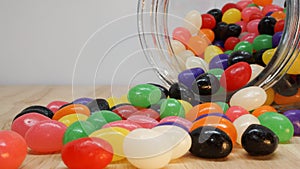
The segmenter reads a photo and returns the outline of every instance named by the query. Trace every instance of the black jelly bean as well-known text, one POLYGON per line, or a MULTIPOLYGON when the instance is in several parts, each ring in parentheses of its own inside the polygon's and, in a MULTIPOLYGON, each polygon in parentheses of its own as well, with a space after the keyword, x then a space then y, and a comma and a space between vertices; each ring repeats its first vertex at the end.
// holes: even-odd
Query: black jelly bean
POLYGON ((97 99, 96 99, 87 104, 87 106, 91 112, 96 112, 102 110, 110 110, 109 104, 108 103, 105 99, 99 98, 97 99))
POLYGON ((231 53, 228 59, 228 66, 230 66, 236 63, 241 62, 246 62, 250 64, 251 64, 255 63, 255 59, 252 54, 248 53, 250 52, 242 51, 233 51, 235 52, 231 53))
POLYGON ((261 66, 265 67, 266 65, 263 61, 262 57, 264 52, 268 49, 263 49, 258 51, 257 51, 253 53, 253 56, 255 60, 255 64, 261 65, 261 66))
POLYGON ((294 79, 289 75, 285 74, 283 78, 278 81, 273 87, 274 90, 279 94, 283 96, 291 96, 295 95, 298 91, 298 85, 294 79))
POLYGON ((223 14, 221 10, 216 8, 214 9, 212 9, 207 12, 207 13, 212 15, 212 17, 213 15, 217 23, 220 22, 221 22, 223 14))
POLYGON ((130 103, 120 103, 122 104, 117 104, 110 108, 111 112, 112 111, 117 108, 124 106, 131 105, 130 103))
POLYGON ((18 114, 14 117, 13 121, 19 117, 26 114, 31 113, 38 113, 45 116, 51 118, 51 120, 54 114, 51 110, 46 107, 37 105, 35 105, 33 106, 28 107, 23 110, 18 114))
POLYGON ((228 25, 224 22, 219 22, 213 30, 215 34, 215 40, 219 40, 224 41, 226 40, 228 36, 226 35, 227 31, 227 27, 228 25))
POLYGON ((220 86, 220 84, 218 78, 212 74, 208 73, 204 73, 204 74, 199 75, 195 80, 192 85, 192 90, 195 94, 204 95, 210 95, 214 94, 219 90, 220 86))
POLYGON ((184 100, 191 103, 195 102, 195 98, 193 92, 188 88, 182 84, 176 83, 175 83, 171 85, 169 89, 169 97, 172 98, 180 100, 184 100))
POLYGON ((258 30, 260 34, 264 34, 273 35, 274 33, 274 28, 277 21, 276 20, 276 19, 271 16, 267 16, 262 19, 261 20, 258 25, 258 30))

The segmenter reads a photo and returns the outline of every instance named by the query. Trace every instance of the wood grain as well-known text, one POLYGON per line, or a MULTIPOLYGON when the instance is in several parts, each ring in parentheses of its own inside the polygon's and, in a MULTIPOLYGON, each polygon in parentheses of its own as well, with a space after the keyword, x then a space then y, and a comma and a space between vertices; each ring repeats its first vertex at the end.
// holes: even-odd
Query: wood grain
MULTIPOLYGON (((129 87, 92 86, 14 86, 0 86, 0 129, 10 129, 11 122, 15 115, 28 106, 35 105, 45 105, 54 100, 71 101, 79 97, 98 97, 107 98, 112 95, 118 97, 125 94, 129 87)), ((227 158, 221 159, 213 159, 211 160, 194 157, 188 153, 184 157, 177 160, 173 160, 165 169, 209 169, 213 168, 220 169, 229 169, 238 168, 257 169, 261 168, 264 169, 289 168, 287 169, 299 168, 300 164, 300 137, 294 137, 289 144, 280 144, 276 152, 272 155, 261 157, 251 157, 239 146, 235 146, 232 153, 227 158)), ((40 155, 28 154, 21 168, 24 169, 65 169, 66 167, 61 160, 60 154, 44 155, 40 155)), ((125 160, 110 164, 107 168, 110 169, 129 169, 134 168, 125 160)))

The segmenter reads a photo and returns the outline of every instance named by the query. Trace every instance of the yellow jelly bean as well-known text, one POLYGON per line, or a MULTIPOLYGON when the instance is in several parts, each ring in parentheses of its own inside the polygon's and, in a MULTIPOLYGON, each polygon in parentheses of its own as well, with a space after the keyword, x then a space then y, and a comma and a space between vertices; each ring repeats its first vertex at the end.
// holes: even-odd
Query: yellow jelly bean
POLYGON ((185 113, 189 112, 193 107, 190 103, 184 100, 178 100, 182 105, 185 111, 185 113))
POLYGON ((287 73, 290 74, 300 74, 300 65, 299 67, 300 63, 300 54, 299 54, 296 59, 293 63, 291 67, 289 69, 287 73))
POLYGON ((113 97, 109 97, 107 100, 108 104, 109 104, 110 108, 120 103, 121 102, 119 98, 112 96, 113 97))
POLYGON ((123 150, 123 143, 125 138, 129 133, 130 131, 126 129, 118 127, 111 127, 109 128, 104 128, 96 131, 89 135, 89 137, 95 137, 100 138, 110 143, 113 148, 113 157, 112 161, 116 161, 124 159, 125 157, 123 150))
POLYGON ((239 22, 241 20, 242 16, 241 12, 237 9, 236 8, 232 8, 228 10, 223 14, 222 21, 228 24, 239 22))
POLYGON ((275 92, 272 88, 268 88, 270 89, 266 90, 267 98, 264 104, 265 105, 271 105, 273 103, 275 95, 275 92))
POLYGON ((67 127, 68 127, 75 122, 80 120, 81 121, 85 121, 88 117, 87 115, 81 114, 70 114, 65 116, 64 116, 57 121, 64 123, 67 127))
POLYGON ((262 58, 263 62, 267 65, 269 63, 273 56, 276 50, 277 49, 268 49, 270 50, 266 50, 263 54, 262 58))
POLYGON ((205 61, 208 63, 210 62, 212 58, 220 54, 221 54, 225 53, 218 47, 214 45, 211 45, 209 46, 205 49, 204 56, 205 61))
POLYGON ((119 100, 121 103, 130 103, 128 100, 126 93, 125 95, 121 96, 119 100))

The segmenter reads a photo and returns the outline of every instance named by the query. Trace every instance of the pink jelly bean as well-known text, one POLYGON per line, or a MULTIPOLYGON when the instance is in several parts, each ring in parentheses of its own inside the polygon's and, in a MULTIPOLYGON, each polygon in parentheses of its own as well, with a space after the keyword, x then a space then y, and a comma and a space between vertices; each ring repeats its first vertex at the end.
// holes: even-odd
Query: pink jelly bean
POLYGON ((131 121, 125 120, 119 120, 121 121, 116 121, 108 123, 101 127, 103 128, 118 127, 124 128, 130 131, 140 128, 142 128, 142 126, 141 126, 137 123, 131 121))
POLYGON ((42 153, 44 154, 57 152, 61 150, 63 146, 63 137, 65 132, 67 128, 63 123, 53 120, 48 120, 46 121, 42 121, 33 126, 26 132, 25 137, 26 142, 28 146, 33 152, 38 153, 42 153))
POLYGON ((51 119, 45 116, 38 113, 30 113, 26 114, 23 114, 25 115, 21 116, 15 120, 14 120, 12 124, 11 129, 19 134, 23 137, 25 137, 26 132, 33 126, 38 123, 38 122, 47 120, 51 120, 51 119))
POLYGON ((138 111, 132 114, 131 113, 131 117, 133 115, 142 115, 152 118, 156 120, 159 120, 160 116, 160 114, 156 111, 152 109, 142 109, 138 111))
POLYGON ((246 32, 247 30, 247 23, 243 21, 239 21, 239 22, 234 23, 238 25, 241 27, 242 31, 242 32, 246 32))
POLYGON ((243 0, 236 3, 236 4, 238 8, 242 10, 248 6, 248 5, 252 3, 252 1, 248 0, 243 0))
POLYGON ((226 116, 233 122, 234 122, 234 120, 243 115, 248 114, 250 113, 245 109, 243 107, 237 106, 231 106, 225 113, 226 116))
POLYGON ((270 12, 283 11, 283 8, 277 5, 273 4, 271 5, 267 5, 263 7, 262 11, 264 15, 265 15, 270 12))
POLYGON ((258 25, 260 21, 260 19, 256 19, 251 21, 247 24, 247 31, 250 33, 254 33, 258 35, 259 33, 258 29, 258 25))
POLYGON ((173 34, 173 39, 176 40, 180 41, 182 44, 187 45, 189 41, 189 40, 192 36, 189 30, 183 27, 178 27, 174 29, 173 34))
POLYGON ((49 109, 54 113, 59 110, 60 107, 66 104, 68 104, 68 102, 62 101, 53 101, 49 103, 46 107, 49 109))
POLYGON ((163 118, 159 123, 159 124, 167 122, 174 122, 180 124, 184 126, 188 129, 190 129, 192 126, 192 122, 183 118, 182 118, 178 116, 170 116, 163 118))
POLYGON ((158 124, 158 121, 152 118, 146 116, 140 115, 136 115, 128 117, 128 119, 126 119, 130 122, 133 122, 138 124, 144 128, 148 128, 150 129, 154 127, 158 124))
POLYGON ((126 120, 129 116, 138 111, 139 110, 135 107, 131 105, 125 105, 118 107, 112 110, 113 112, 117 114, 121 117, 122 117, 122 119, 126 120))
POLYGON ((246 7, 248 8, 244 8, 242 12, 242 17, 243 21, 248 22, 249 22, 251 15, 258 13, 261 13, 261 10, 259 8, 255 7, 246 7))
POLYGON ((249 41, 247 42, 253 43, 254 40, 257 36, 257 34, 253 33, 249 33, 247 34, 241 38, 241 41, 249 41))

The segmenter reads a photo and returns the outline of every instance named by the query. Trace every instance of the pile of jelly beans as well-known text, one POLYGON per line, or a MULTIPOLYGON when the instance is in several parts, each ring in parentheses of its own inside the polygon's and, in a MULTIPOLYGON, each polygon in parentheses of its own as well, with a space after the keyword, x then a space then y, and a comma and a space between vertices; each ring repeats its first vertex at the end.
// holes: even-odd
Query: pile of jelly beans
POLYGON ((206 102, 193 105, 188 101, 177 98, 180 94, 172 86, 168 89, 158 84, 148 83, 134 86, 122 97, 99 98, 95 99, 89 98, 79 98, 71 102, 59 101, 53 101, 45 106, 36 105, 25 108, 13 119, 10 131, 0 131, 0 145, 5 145, 5 149, 1 151, 0 163, 14 169, 21 165, 27 153, 27 147, 30 154, 44 154, 61 153, 61 157, 66 166, 71 169, 76 168, 104 168, 111 163, 125 159, 134 166, 140 168, 161 168, 169 164, 172 160, 180 158, 189 152, 196 157, 205 158, 226 158, 232 151, 234 145, 240 145, 251 155, 256 156, 267 155, 276 151, 279 143, 288 143, 293 135, 300 135, 300 129, 298 125, 300 121, 300 110, 290 110, 281 115, 272 106, 266 105, 267 95, 265 91, 258 87, 245 88, 234 94, 230 100, 229 104, 225 102, 206 102), (6 152, 8 158, 3 158, 6 152))

